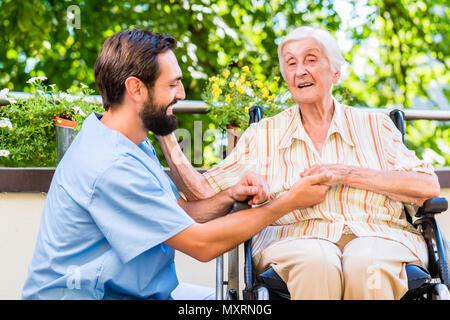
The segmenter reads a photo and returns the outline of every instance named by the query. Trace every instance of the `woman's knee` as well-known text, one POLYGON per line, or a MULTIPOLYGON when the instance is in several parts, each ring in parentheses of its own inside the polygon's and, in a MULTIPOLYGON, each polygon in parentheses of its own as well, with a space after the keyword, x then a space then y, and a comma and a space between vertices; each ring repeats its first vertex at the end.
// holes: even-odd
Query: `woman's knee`
POLYGON ((308 255, 308 262, 309 266, 315 270, 318 270, 322 268, 329 269, 341 269, 341 254, 338 248, 332 243, 328 241, 322 240, 318 240, 317 247, 310 251, 308 255))
POLYGON ((390 299, 397 298, 404 290, 405 285, 404 281, 400 275, 403 265, 401 261, 393 261, 390 259, 386 259, 381 249, 375 245, 376 240, 366 239, 358 243, 350 244, 345 249, 343 255, 343 269, 345 288, 344 298, 349 299, 390 299))
POLYGON ((335 250, 333 243, 317 243, 313 246, 311 246, 307 252, 302 251, 302 257, 292 261, 289 267, 286 275, 288 288, 293 299, 340 299, 342 295, 343 277, 339 250, 335 250))
POLYGON ((342 262, 344 274, 355 275, 361 276, 362 275, 366 275, 371 272, 379 265, 372 255, 370 255, 370 251, 362 250, 360 251, 352 252, 343 254, 343 258, 342 262))
POLYGON ((300 276, 306 276, 312 279, 323 279, 335 277, 338 278, 342 277, 342 269, 340 253, 333 243, 323 240, 318 240, 314 245, 310 245, 308 249, 303 248, 297 258, 293 259, 289 267, 290 273, 289 271, 290 277, 300 276))

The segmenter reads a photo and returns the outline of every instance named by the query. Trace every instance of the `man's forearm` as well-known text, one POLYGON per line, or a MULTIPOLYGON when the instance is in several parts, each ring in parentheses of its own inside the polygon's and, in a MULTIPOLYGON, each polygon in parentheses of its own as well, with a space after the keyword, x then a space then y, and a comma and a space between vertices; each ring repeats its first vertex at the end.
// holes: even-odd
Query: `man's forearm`
POLYGON ((186 201, 180 198, 178 202, 181 207, 187 212, 190 217, 194 219, 198 223, 204 223, 227 214, 230 210, 234 201, 230 193, 230 188, 222 191, 207 199, 194 200, 190 201, 186 201))
POLYGON ((158 136, 158 139, 162 148, 166 159, 170 167, 174 182, 178 189, 182 191, 187 200, 194 200, 205 199, 213 196, 215 192, 206 179, 206 178, 195 169, 184 155, 175 137, 174 133, 164 136, 158 136))
POLYGON ((201 261, 207 262, 219 255, 235 247, 239 244, 247 240, 268 225, 288 212, 293 210, 292 201, 287 199, 293 195, 286 194, 275 200, 259 207, 241 211, 215 219, 203 224, 197 223, 180 233, 165 242, 166 244, 191 256, 201 261))
POLYGON ((413 202, 421 206, 425 200, 439 195, 439 184, 435 175, 429 175, 424 173, 397 171, 384 171, 357 167, 353 167, 353 169, 348 175, 345 180, 348 185, 354 188, 363 189, 378 193, 383 194, 396 201, 409 202, 413 202))

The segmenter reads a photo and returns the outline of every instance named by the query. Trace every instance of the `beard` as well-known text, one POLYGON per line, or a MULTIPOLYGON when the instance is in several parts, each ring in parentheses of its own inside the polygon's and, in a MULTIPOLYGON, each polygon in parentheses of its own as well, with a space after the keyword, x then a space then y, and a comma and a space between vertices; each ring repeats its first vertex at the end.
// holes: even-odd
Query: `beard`
POLYGON ((177 127, 177 118, 173 115, 167 115, 167 109, 178 101, 176 98, 170 104, 166 105, 160 105, 153 103, 152 99, 149 97, 148 101, 144 105, 144 107, 140 114, 141 119, 146 130, 151 131, 156 135, 165 136, 173 132, 177 127))

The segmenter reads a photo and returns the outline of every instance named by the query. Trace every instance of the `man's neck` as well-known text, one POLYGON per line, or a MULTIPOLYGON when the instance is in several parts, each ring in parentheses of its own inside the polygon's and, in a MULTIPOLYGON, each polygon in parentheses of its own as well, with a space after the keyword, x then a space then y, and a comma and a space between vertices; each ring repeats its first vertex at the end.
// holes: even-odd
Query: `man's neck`
POLYGON ((137 145, 144 141, 147 137, 148 132, 144 128, 141 120, 138 114, 131 108, 127 108, 124 106, 116 106, 118 107, 111 108, 103 114, 101 121, 104 125, 111 129, 119 132, 130 140, 137 145))

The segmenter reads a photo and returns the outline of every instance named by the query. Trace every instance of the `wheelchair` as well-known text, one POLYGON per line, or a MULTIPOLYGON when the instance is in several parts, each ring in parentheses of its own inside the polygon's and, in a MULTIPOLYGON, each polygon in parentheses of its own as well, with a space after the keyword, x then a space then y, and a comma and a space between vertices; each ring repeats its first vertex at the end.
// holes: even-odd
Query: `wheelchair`
MULTIPOLYGON (((406 214, 407 219, 423 236, 427 245, 429 262, 427 270, 415 265, 407 265, 406 270, 408 282, 408 290, 401 300, 450 300, 449 288, 450 284, 449 257, 450 253, 449 244, 440 230, 435 219, 435 215, 448 210, 448 201, 444 198, 433 198, 427 200, 418 210, 414 218, 406 214)), ((271 268, 256 276, 252 267, 251 244, 251 239, 244 242, 244 287, 242 294, 242 300, 287 300, 291 298, 286 284, 276 272, 271 268)), ((228 280, 224 282, 223 263, 223 256, 218 257, 216 263, 216 299, 239 300, 239 293, 239 252, 237 247, 228 252, 228 280)), ((404 112, 398 109, 390 111, 389 116, 402 134, 404 143, 404 112)), ((258 122, 262 117, 264 109, 256 105, 249 109, 250 123, 258 122)), ((230 213, 250 208, 246 202, 235 202, 230 213)))

